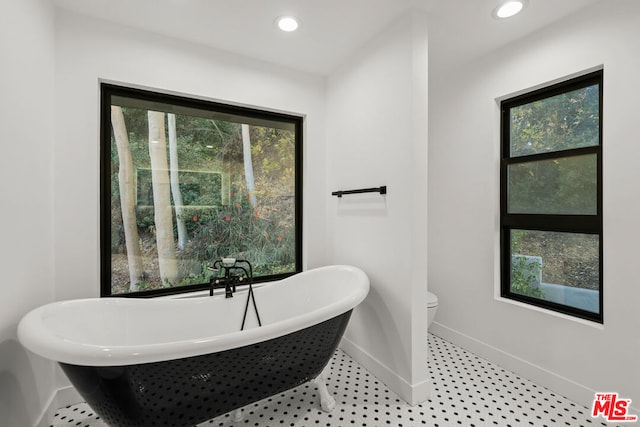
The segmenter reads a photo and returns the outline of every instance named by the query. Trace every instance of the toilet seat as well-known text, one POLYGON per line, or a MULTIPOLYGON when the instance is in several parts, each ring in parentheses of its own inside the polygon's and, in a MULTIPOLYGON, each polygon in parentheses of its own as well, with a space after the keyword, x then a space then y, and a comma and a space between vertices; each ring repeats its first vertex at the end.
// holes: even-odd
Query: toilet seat
POLYGON ((436 295, 430 292, 427 292, 427 307, 430 308, 437 307, 438 305, 438 299, 436 295))

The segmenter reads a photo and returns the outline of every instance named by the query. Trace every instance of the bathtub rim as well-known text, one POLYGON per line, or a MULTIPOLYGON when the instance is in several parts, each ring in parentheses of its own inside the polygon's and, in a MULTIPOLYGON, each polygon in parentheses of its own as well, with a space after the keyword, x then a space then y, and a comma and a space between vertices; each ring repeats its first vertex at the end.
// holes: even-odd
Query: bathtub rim
MULTIPOLYGON (((288 334, 327 320, 354 308, 367 296, 369 289, 369 279, 363 271, 356 267, 345 265, 332 265, 308 270, 275 282, 270 282, 260 287, 279 286, 300 278, 306 274, 321 274, 323 270, 348 270, 359 283, 347 294, 330 304, 299 315, 260 327, 197 339, 182 340, 153 344, 109 346, 82 343, 57 336, 44 325, 43 316, 66 304, 81 304, 85 302, 100 304, 116 304, 120 301, 127 304, 145 304, 152 303, 154 299, 138 299, 113 297, 105 298, 86 298, 53 302, 33 309, 23 317, 18 326, 18 338, 22 345, 35 354, 54 361, 81 366, 120 366, 177 359, 217 352, 270 340, 276 337, 288 334)), ((181 296, 163 297, 157 301, 188 301, 189 297, 181 296)), ((236 292, 243 296, 249 289, 236 292)), ((207 295, 201 298, 211 298, 207 295)))

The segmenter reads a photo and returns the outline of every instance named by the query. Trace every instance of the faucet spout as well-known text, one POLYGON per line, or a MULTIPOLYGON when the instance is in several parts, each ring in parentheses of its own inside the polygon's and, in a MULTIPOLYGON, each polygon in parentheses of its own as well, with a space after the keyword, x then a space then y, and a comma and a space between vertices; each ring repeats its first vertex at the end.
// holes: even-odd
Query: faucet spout
MULTIPOLYGON (((238 282, 238 277, 234 275, 229 275, 224 277, 218 278, 211 278, 209 286, 210 296, 213 296, 215 289, 224 288, 225 290, 225 298, 232 298, 233 294, 236 290, 236 285, 238 282)), ((242 278, 239 279, 242 280, 242 278)))
POLYGON ((232 298, 233 296, 233 292, 235 292, 235 284, 231 285, 231 281, 233 281, 233 279, 231 280, 227 280, 225 284, 225 298, 232 298))
MULTIPOLYGON (((236 265, 238 261, 234 258, 223 258, 214 262, 212 270, 220 272, 223 271, 223 276, 213 277, 210 280, 210 296, 213 296, 214 289, 224 287, 225 291, 225 298, 232 298, 234 293, 236 292, 236 287, 245 277, 249 277, 249 274, 244 267, 236 265), (245 276, 241 276, 243 272, 245 276), (235 273, 239 271, 242 273, 235 273)), ((240 260, 240 262, 249 262, 240 260)))

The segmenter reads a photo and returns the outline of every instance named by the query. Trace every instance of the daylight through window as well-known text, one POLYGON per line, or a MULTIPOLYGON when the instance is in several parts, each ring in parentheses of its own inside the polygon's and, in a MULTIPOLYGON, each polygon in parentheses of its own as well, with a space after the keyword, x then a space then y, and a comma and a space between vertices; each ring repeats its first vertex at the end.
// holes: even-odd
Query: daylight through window
POLYGON ((501 102, 502 151, 501 174, 501 296, 602 323, 602 88, 603 72, 599 71, 501 102))
POLYGON ((207 287, 212 274, 209 268, 217 258, 230 257, 249 260, 253 264, 255 281, 273 280, 301 271, 301 177, 302 117, 293 116, 105 84, 101 84, 101 292, 102 296, 121 295, 144 296, 189 291, 207 287))

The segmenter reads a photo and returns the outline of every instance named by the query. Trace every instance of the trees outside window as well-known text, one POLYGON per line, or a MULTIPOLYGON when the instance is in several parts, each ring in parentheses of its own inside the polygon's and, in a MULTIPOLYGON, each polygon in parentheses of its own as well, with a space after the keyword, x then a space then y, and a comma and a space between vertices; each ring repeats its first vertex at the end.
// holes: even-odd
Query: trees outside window
POLYGON ((301 234, 302 118, 294 116, 106 84, 101 84, 101 295, 106 296, 148 296, 196 290, 207 287, 212 273, 208 268, 217 258, 228 257, 247 259, 254 265, 254 281, 276 280, 301 271, 301 234))
POLYGON ((598 71, 501 102, 501 296, 602 323, 602 91, 603 71, 598 71))

